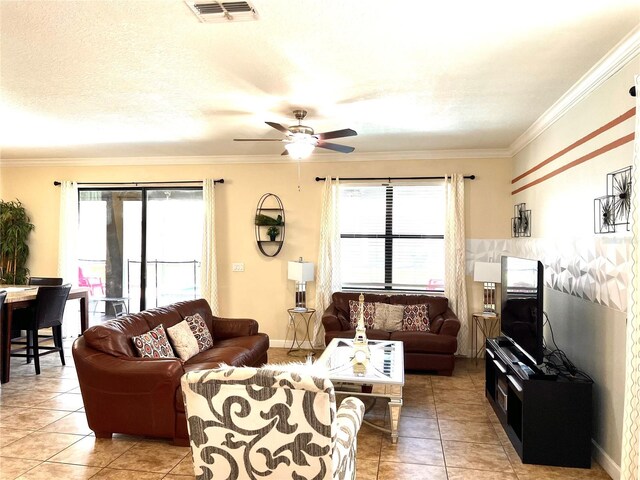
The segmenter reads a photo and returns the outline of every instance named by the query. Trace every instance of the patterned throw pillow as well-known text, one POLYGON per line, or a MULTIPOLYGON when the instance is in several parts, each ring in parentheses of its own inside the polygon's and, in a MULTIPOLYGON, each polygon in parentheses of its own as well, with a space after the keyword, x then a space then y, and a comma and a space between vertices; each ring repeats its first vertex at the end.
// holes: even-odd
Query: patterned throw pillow
POLYGON ((199 348, 198 343, 189 325, 186 321, 182 321, 172 327, 167 328, 167 333, 179 358, 185 361, 199 353, 199 348))
POLYGON ((421 331, 428 332, 430 331, 429 308, 429 304, 420 304, 416 305, 406 305, 404 308, 402 323, 403 325, 402 329, 405 331, 421 331))
MULTIPOLYGON (((365 329, 374 329, 375 313, 375 304, 372 302, 363 302, 363 313, 365 329)), ((349 300, 349 311, 350 329, 356 329, 357 327, 359 316, 359 301, 349 300)))
POLYGON ((213 339, 209 330, 200 314, 197 313, 191 316, 188 316, 184 319, 188 324, 197 341, 199 350, 201 352, 209 349, 213 347, 213 339))
POLYGON ((397 305, 381 303, 375 303, 375 315, 374 328, 387 331, 389 332, 401 330, 403 329, 403 325, 404 305, 397 305))
POLYGON ((165 330, 162 324, 161 324, 148 332, 141 335, 132 337, 132 340, 138 352, 141 357, 156 358, 175 358, 175 354, 170 344, 169 344, 165 330))

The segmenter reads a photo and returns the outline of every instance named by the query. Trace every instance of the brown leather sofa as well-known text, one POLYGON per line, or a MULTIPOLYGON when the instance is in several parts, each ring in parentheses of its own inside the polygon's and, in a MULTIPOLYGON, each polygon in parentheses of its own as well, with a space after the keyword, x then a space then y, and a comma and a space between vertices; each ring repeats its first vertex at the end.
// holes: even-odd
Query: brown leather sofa
POLYGON ((120 433, 173 439, 175 444, 188 445, 188 434, 180 380, 185 372, 217 367, 221 363, 237 366, 259 366, 266 363, 269 338, 265 333, 258 333, 258 322, 250 319, 224 319, 213 316, 209 304, 202 299, 175 304, 121 317, 88 329, 74 343, 72 350, 89 427, 93 430, 98 438, 110 438, 113 433, 120 433), (205 321, 213 337, 213 348, 199 353, 185 362, 178 358, 160 359, 141 358, 136 354, 131 337, 147 332, 160 324, 167 328, 198 312, 205 321))
MULTIPOLYGON (((367 330, 367 338, 373 340, 387 340, 402 341, 404 349, 405 369, 412 370, 434 371, 442 375, 451 375, 454 368, 454 355, 457 348, 457 335, 460 328, 460 321, 454 313, 448 306, 448 299, 441 296, 417 295, 396 295, 364 294, 365 302, 374 302, 405 305, 429 303, 430 332, 404 331, 397 331, 389 332, 384 330, 372 329, 367 330)), ((359 293, 335 292, 332 296, 332 302, 322 316, 322 321, 325 331, 325 341, 327 345, 334 338, 354 338, 355 332, 349 325, 349 300, 358 301, 359 293)))

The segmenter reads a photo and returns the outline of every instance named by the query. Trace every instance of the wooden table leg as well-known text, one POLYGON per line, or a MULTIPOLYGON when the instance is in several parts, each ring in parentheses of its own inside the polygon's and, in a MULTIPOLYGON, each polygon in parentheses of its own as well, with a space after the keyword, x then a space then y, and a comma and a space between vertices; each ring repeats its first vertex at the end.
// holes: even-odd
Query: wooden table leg
POLYGON ((12 323, 13 309, 10 304, 5 303, 3 308, 2 323, 0 330, 0 354, 2 361, 2 368, 0 382, 3 384, 9 382, 10 378, 10 349, 11 325, 12 323))
POLYGON ((80 297, 80 319, 81 335, 88 327, 88 319, 89 315, 88 313, 89 299, 89 295, 86 291, 83 296, 80 297))

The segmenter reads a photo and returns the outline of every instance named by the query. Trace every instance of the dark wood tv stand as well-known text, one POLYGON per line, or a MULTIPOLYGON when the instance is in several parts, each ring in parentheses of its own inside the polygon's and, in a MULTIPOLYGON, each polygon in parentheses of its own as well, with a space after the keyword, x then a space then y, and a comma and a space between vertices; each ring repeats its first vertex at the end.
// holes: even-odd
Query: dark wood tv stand
POLYGON ((523 463, 571 467, 591 468, 591 424, 592 382, 584 380, 546 374, 525 356, 505 337, 486 340, 486 396, 523 463))

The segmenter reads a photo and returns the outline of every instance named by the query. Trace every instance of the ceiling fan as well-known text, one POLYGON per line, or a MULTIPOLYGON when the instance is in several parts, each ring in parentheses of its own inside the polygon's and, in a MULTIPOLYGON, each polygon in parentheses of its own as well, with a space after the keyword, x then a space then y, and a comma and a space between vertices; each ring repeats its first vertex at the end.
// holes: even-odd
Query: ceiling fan
POLYGON ((306 110, 297 109, 292 111, 294 116, 298 121, 298 125, 294 125, 286 127, 278 123, 270 122, 264 122, 285 135, 283 139, 234 139, 234 141, 277 141, 285 143, 285 150, 281 155, 289 155, 296 160, 305 159, 311 154, 315 147, 323 148, 342 153, 350 153, 356 149, 353 147, 332 143, 325 141, 328 139, 356 136, 357 132, 352 129, 345 129, 315 134, 313 128, 300 124, 307 114, 306 110))

